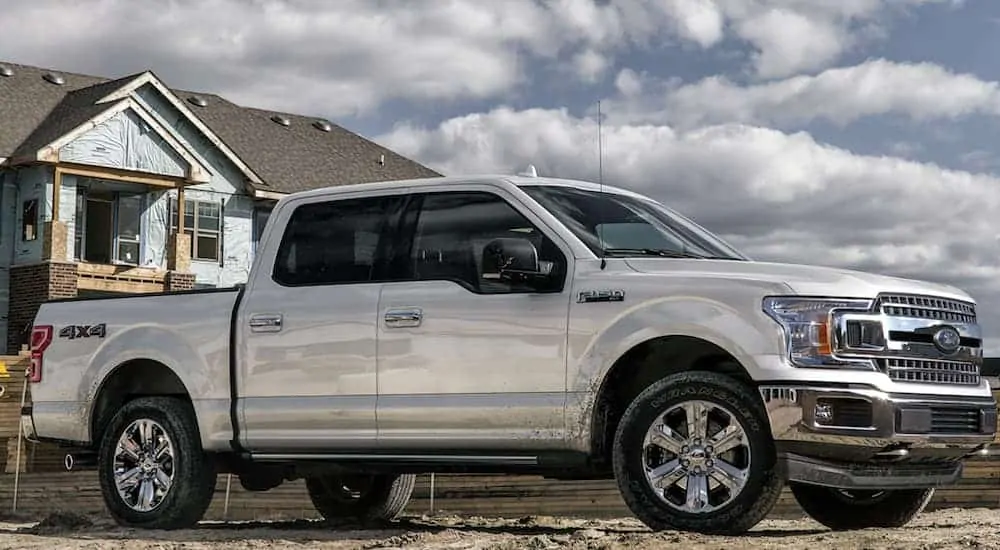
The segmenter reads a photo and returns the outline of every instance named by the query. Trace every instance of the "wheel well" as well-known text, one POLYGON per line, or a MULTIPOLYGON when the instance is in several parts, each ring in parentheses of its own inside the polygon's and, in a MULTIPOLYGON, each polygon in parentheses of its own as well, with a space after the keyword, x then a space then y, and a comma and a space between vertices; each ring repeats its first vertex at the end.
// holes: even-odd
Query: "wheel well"
POLYGON ((182 381, 169 367, 157 361, 146 359, 136 359, 124 363, 115 368, 104 380, 98 392, 92 412, 90 430, 92 446, 97 447, 104 430, 116 411, 127 402, 138 397, 151 396, 176 396, 190 400, 190 397, 182 381))
POLYGON ((591 436, 591 446, 593 457, 598 464, 610 464, 612 444, 618 423, 629 404, 646 388, 656 381, 672 374, 689 371, 710 371, 729 375, 741 380, 752 382, 752 378, 736 358, 717 345, 699 338, 687 336, 668 336, 649 340, 632 348, 614 363, 603 381, 595 402, 591 436))

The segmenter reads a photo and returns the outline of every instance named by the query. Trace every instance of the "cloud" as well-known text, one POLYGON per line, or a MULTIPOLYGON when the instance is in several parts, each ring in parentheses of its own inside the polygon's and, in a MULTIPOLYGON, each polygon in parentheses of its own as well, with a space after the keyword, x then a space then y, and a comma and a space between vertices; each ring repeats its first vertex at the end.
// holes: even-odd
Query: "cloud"
POLYGON ((621 121, 653 121, 689 128, 724 122, 738 122, 789 127, 822 120, 842 126, 865 117, 890 114, 906 116, 913 120, 953 119, 973 114, 1000 115, 1000 83, 981 80, 974 75, 957 73, 932 63, 900 63, 878 58, 853 66, 832 68, 815 75, 803 75, 756 85, 740 86, 721 74, 682 86, 666 83, 644 83, 644 94, 632 93, 612 102, 607 109, 611 117, 621 121))
POLYGON ((609 68, 610 60, 603 55, 593 50, 585 50, 575 55, 572 62, 573 67, 580 79, 586 82, 591 83, 597 82, 600 78, 609 68))
MULTIPOLYGON (((853 268, 944 282, 978 293, 985 328, 1000 337, 1000 308, 1000 244, 992 215, 1000 206, 1000 178, 942 168, 937 165, 890 157, 860 155, 818 142, 805 132, 792 133, 740 124, 723 124, 683 132, 665 125, 608 125, 604 127, 605 181, 648 194, 684 212, 755 258, 853 268)), ((516 173, 530 163, 543 175, 597 180, 597 123, 573 116, 564 110, 500 108, 447 120, 430 128, 403 125, 377 139, 386 145, 448 173, 516 173)))
POLYGON ((301 0, 171 0, 163 2, 34 0, 6 5, 0 28, 0 51, 8 60, 117 77, 151 68, 176 87, 219 93, 244 104, 332 116, 367 115, 390 100, 406 100, 438 106, 447 101, 500 99, 534 82, 525 75, 548 73, 560 79, 566 72, 548 70, 570 65, 579 83, 597 84, 612 67, 613 60, 633 51, 651 51, 678 43, 704 49, 733 47, 725 41, 728 36, 754 49, 749 60, 759 76, 771 77, 833 63, 865 29, 885 25, 893 11, 885 6, 908 6, 944 0, 843 0, 819 3, 803 0, 560 0, 446 1, 382 0, 338 0, 332 3, 301 0))
POLYGON ((841 0, 825 2, 810 0, 714 0, 735 36, 752 46, 754 50, 749 57, 752 75, 762 79, 779 78, 802 72, 821 69, 834 63, 844 54, 872 41, 885 36, 892 21, 909 8, 932 4, 957 6, 952 0, 841 0))

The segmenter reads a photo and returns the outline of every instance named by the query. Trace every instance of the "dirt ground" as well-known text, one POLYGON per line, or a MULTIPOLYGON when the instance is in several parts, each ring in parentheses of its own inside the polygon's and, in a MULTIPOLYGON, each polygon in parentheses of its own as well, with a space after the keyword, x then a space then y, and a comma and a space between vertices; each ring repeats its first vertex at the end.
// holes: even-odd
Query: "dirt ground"
POLYGON ((686 549, 776 549, 807 548, 868 549, 1000 549, 1000 510, 976 509, 953 509, 926 513, 905 528, 894 530, 872 530, 832 533, 811 520, 767 520, 743 537, 711 537, 671 532, 653 534, 633 519, 609 520, 580 520, 544 517, 531 517, 509 520, 468 517, 409 517, 385 530, 334 529, 313 521, 234 523, 206 523, 197 529, 178 531, 132 531, 119 528, 109 521, 68 514, 54 514, 37 523, 8 521, 0 523, 0 549, 86 549, 90 550, 133 549, 336 549, 474 549, 478 550, 617 549, 639 550, 680 546, 686 549))

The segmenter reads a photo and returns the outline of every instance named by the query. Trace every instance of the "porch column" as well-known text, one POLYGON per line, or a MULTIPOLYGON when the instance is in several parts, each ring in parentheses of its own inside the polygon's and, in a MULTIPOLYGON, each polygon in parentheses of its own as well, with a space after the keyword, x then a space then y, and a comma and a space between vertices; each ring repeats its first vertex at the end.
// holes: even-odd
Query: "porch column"
POLYGON ((185 273, 189 272, 191 257, 190 259, 191 243, 190 236, 184 233, 185 201, 184 187, 178 187, 177 200, 177 218, 176 222, 177 230, 168 237, 167 263, 167 270, 185 273))
POLYGON ((43 260, 59 262, 67 261, 68 245, 68 228, 64 221, 53 220, 43 223, 43 234, 42 257, 43 260))

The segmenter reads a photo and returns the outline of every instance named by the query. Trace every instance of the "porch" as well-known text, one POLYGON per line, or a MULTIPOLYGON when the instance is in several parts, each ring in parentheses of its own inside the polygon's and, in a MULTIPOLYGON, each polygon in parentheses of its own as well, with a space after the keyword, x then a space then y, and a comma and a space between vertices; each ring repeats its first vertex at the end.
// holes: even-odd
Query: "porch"
POLYGON ((186 181, 180 178, 107 168, 59 164, 54 167, 49 222, 24 217, 26 244, 38 239, 35 259, 11 267, 7 352, 16 353, 27 341, 28 331, 39 305, 48 300, 81 296, 115 295, 186 290, 194 288, 195 276, 190 272, 192 253, 217 262, 221 245, 221 213, 185 198, 186 181))
POLYGON ((172 272, 188 273, 193 253, 200 259, 218 260, 220 244, 221 213, 217 204, 215 209, 185 199, 185 182, 179 178, 156 176, 106 168, 63 166, 56 166, 53 189, 52 221, 45 223, 42 232, 42 261, 77 263, 77 290, 81 293, 142 293, 168 290, 167 275, 172 272), (73 211, 65 212, 72 204, 73 211))

